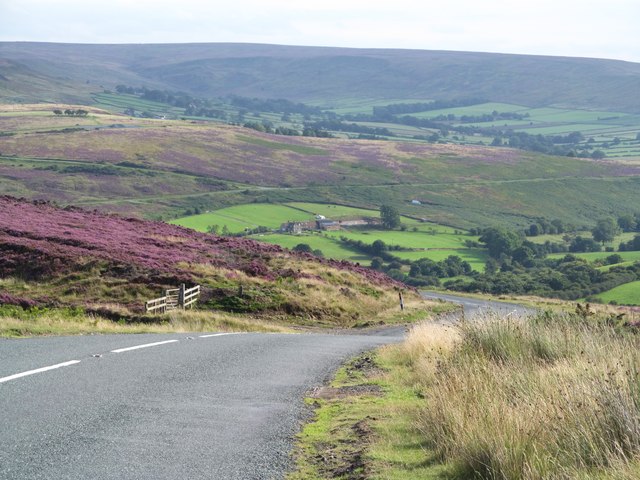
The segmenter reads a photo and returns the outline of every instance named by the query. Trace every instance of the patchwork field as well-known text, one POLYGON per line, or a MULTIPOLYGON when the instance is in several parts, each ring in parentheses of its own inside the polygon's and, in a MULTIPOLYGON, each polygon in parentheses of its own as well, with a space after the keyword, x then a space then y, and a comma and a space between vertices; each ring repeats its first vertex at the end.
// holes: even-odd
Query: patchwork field
MULTIPOLYGON (((516 132, 525 132, 532 135, 564 135, 576 132, 582 133, 585 138, 583 143, 602 150, 607 156, 612 158, 640 156, 640 115, 611 111, 584 110, 546 107, 542 108, 532 108, 521 105, 498 103, 486 103, 475 105, 413 113, 412 116, 424 119, 435 119, 450 115, 471 117, 489 115, 493 112, 523 115, 524 119, 506 119, 460 123, 452 122, 458 126, 499 127, 508 126, 516 132)), ((493 138, 481 140, 488 145, 493 138)))
MULTIPOLYGON (((264 233, 253 235, 253 239, 292 248, 301 243, 307 244, 314 250, 320 250, 325 257, 351 261, 369 263, 373 256, 356 251, 339 241, 343 237, 352 240, 358 240, 370 245, 377 240, 381 240, 391 247, 398 247, 402 249, 389 252, 400 258, 413 260, 428 258, 438 261, 452 255, 456 255, 469 262, 475 270, 482 271, 487 258, 486 252, 482 249, 465 247, 465 241, 478 239, 463 231, 429 222, 423 222, 404 216, 401 223, 406 226, 406 231, 386 231, 375 228, 355 227, 345 227, 340 231, 307 232, 297 235, 274 233, 264 233)), ((231 234, 262 226, 273 229, 288 221, 311 221, 318 215, 322 215, 329 219, 337 220, 346 218, 367 217, 379 218, 379 212, 375 210, 354 208, 341 205, 295 202, 284 204, 252 204, 230 207, 212 212, 180 218, 170 223, 201 231, 207 231, 212 225, 216 225, 219 232, 225 225, 231 234)))

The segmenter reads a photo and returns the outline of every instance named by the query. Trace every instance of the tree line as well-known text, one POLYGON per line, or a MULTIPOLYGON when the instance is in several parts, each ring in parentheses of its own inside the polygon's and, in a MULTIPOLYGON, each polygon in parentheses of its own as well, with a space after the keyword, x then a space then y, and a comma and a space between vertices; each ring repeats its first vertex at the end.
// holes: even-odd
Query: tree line
POLYGON ((89 112, 87 110, 81 109, 65 109, 64 111, 60 109, 54 109, 53 112, 56 116, 67 115, 65 116, 70 116, 83 117, 87 116, 89 112))

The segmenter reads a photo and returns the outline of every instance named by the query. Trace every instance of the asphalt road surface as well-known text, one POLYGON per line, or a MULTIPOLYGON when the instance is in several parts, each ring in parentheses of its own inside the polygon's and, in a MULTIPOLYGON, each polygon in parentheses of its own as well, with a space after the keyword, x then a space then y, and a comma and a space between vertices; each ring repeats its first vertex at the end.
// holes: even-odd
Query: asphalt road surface
POLYGON ((480 320, 487 315, 495 314, 522 317, 535 313, 535 310, 515 303, 498 302, 472 298, 438 293, 434 292, 422 291, 421 294, 424 298, 431 299, 442 300, 459 304, 462 308, 461 312, 453 314, 443 321, 452 321, 459 320, 464 312, 464 319, 469 321, 480 320))
MULTIPOLYGON (((352 332, 348 335, 308 334, 288 335, 282 334, 106 335, 0 340, 0 480, 81 479, 281 479, 290 465, 290 454, 294 436, 308 412, 302 401, 307 391, 326 382, 345 360, 361 351, 403 339, 405 329, 396 327, 361 334, 352 332)), ((487 310, 510 314, 527 312, 520 306, 424 292, 424 296, 462 303, 467 320, 487 310)))
POLYGON ((116 335, 0 340, 0 479, 172 479, 281 479, 287 470, 294 436, 308 412, 301 400, 309 389, 324 383, 345 359, 361 351, 403 339, 403 328, 369 335, 286 334, 166 335, 116 335))

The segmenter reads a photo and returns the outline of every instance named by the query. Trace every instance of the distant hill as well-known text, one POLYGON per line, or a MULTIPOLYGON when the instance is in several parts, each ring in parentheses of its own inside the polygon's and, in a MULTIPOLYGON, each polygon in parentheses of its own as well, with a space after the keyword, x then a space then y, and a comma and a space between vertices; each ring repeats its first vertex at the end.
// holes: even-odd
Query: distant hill
POLYGON ((359 49, 242 44, 90 45, 4 42, 0 44, 0 100, 6 103, 43 101, 90 102, 90 93, 114 88, 118 84, 183 91, 201 96, 216 97, 232 94, 265 98, 278 98, 329 105, 339 105, 341 101, 359 99, 447 99, 467 97, 480 97, 490 101, 532 106, 552 106, 640 113, 640 64, 613 60, 460 52, 380 49, 359 49))

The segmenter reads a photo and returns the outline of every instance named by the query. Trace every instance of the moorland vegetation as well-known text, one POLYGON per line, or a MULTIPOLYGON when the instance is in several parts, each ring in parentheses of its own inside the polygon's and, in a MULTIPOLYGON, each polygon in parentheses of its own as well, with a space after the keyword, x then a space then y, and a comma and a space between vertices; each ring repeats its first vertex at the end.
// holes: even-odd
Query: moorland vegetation
MULTIPOLYGON (((45 202, 31 202, 0 196, 0 269, 2 304, 14 306, 0 313, 8 316, 15 333, 21 333, 30 323, 14 322, 16 315, 37 318, 42 309, 55 309, 63 318, 88 321, 91 316, 123 323, 168 325, 172 317, 144 314, 144 301, 160 296, 166 288, 175 288, 181 284, 202 286, 203 290, 196 319, 187 323, 192 328, 202 321, 199 329, 213 326, 205 321, 207 312, 228 313, 225 322, 237 325, 248 319, 257 320, 262 329, 268 322, 276 326, 307 325, 343 327, 398 320, 397 291, 406 287, 383 274, 351 263, 317 258, 310 254, 286 251, 280 247, 243 238, 220 237, 162 223, 115 216, 70 207, 63 209, 45 202)), ((408 291, 404 295, 417 306, 414 314, 425 307, 414 292, 408 291)))
POLYGON ((637 325, 618 311, 594 310, 580 303, 575 311, 541 312, 528 318, 501 318, 490 313, 483 319, 453 326, 426 322, 413 328, 405 342, 355 360, 338 373, 331 387, 341 395, 310 399, 318 406, 314 420, 302 431, 297 452, 298 469, 290 478, 329 478, 334 471, 347 471, 372 478, 513 479, 541 480, 566 478, 595 479, 609 478, 636 479, 640 468, 638 373, 639 367, 637 325))

